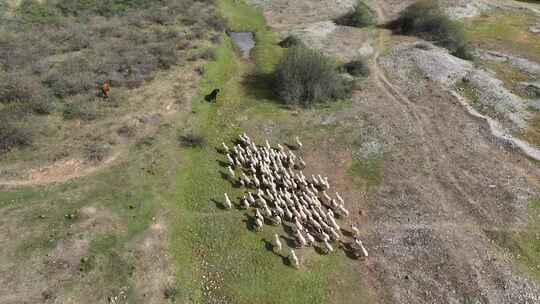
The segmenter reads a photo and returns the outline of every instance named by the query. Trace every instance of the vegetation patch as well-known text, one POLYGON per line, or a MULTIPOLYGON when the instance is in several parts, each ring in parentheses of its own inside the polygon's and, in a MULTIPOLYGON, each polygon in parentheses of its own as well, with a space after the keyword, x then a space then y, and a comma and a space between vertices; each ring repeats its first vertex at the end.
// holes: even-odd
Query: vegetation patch
POLYGON ((538 147, 540 147, 540 113, 536 112, 531 120, 528 121, 528 126, 526 130, 520 135, 521 138, 534 145, 538 147))
POLYGON ((446 48, 455 56, 465 59, 472 59, 468 44, 462 24, 456 21, 452 21, 443 11, 435 1, 421 0, 408 7, 401 12, 396 20, 392 21, 389 25, 391 29, 398 33, 408 35, 415 35, 427 40, 434 41, 436 44, 446 48))
POLYGON ((274 89, 283 101, 291 105, 300 105, 306 107, 310 107, 317 103, 345 98, 349 96, 351 91, 351 84, 344 78, 339 73, 335 62, 334 62, 317 51, 301 47, 296 47, 289 50, 276 68, 276 72, 274 89))
POLYGON ((527 58, 540 63, 540 36, 529 31, 529 27, 533 25, 537 19, 532 15, 525 12, 515 12, 517 11, 507 12, 498 10, 490 13, 483 14, 474 18, 466 23, 465 32, 467 40, 481 48, 501 52, 507 52, 527 58))
POLYGON ((335 20, 336 23, 340 25, 358 27, 363 27, 370 26, 376 24, 376 19, 375 15, 373 11, 369 6, 365 4, 363 0, 359 0, 352 11, 346 14, 335 20))

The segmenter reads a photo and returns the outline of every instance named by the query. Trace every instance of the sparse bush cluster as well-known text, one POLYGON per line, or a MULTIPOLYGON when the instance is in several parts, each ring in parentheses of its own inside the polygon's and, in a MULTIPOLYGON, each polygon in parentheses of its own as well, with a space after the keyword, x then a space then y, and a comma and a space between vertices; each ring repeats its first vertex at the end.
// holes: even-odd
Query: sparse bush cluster
POLYGON ((309 107, 316 103, 348 97, 351 91, 351 85, 338 71, 337 65, 317 51, 301 47, 292 47, 277 66, 276 71, 274 88, 283 101, 289 104, 296 104, 309 107))
MULTIPOLYGON (((32 143, 32 135, 30 131, 23 127, 17 126, 5 119, 1 119, 0 122, 0 153, 7 152, 14 148, 27 146, 32 143)), ((0 117, 0 119, 5 117, 0 117)))
POLYGON ((436 2, 427 0, 421 0, 403 10, 397 19, 390 24, 391 28, 396 32, 407 35, 415 35, 427 40, 433 41, 437 44, 450 50, 453 55, 465 59, 471 59, 471 55, 469 49, 462 26, 459 22, 451 20, 442 10, 436 2))
POLYGON ((359 0, 352 11, 342 16, 335 21, 337 24, 341 25, 359 27, 364 27, 376 24, 376 18, 372 9, 361 0, 359 0))
MULTIPOLYGON (((191 46, 190 40, 197 38, 211 38, 212 32, 224 30, 225 23, 216 13, 212 0, 22 0, 16 8, 5 14, 6 5, 0 5, 0 79, 0 114, 15 111, 31 114, 49 114, 59 109, 65 119, 78 119, 89 120, 96 119, 95 97, 104 81, 109 80, 112 87, 136 88, 152 78, 156 72, 176 64, 183 54, 192 51, 177 46, 182 45, 191 46), (85 102, 71 102, 72 99, 83 100, 85 102)), ((198 53, 203 58, 213 58, 210 50, 198 53)), ((5 115, 9 121, 13 115, 5 115)))

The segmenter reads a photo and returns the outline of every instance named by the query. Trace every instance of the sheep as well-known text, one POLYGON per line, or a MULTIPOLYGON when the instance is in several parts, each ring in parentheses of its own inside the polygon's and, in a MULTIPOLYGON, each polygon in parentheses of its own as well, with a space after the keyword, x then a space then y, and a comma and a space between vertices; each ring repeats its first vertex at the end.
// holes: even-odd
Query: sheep
POLYGON ((349 217, 349 211, 346 209, 345 208, 343 205, 338 205, 338 209, 343 213, 343 215, 347 217, 348 215, 349 217))
POLYGON ((332 246, 331 246, 327 240, 324 240, 323 243, 327 254, 330 253, 332 253, 334 250, 332 246))
POLYGON ((354 240, 355 245, 360 249, 363 255, 363 256, 367 258, 369 256, 367 250, 364 246, 362 242, 359 238, 355 237, 354 240))
POLYGON ((299 261, 293 249, 290 250, 289 260, 290 264, 295 268, 299 268, 299 261))
POLYGON ((350 225, 352 236, 355 237, 355 238, 359 236, 359 229, 353 224, 350 225))
POLYGON ((259 219, 261 218, 257 218, 255 219, 255 223, 254 227, 255 231, 262 231, 263 225, 263 220, 259 219))
POLYGON ((278 253, 281 252, 282 248, 282 244, 281 242, 278 234, 274 234, 274 241, 273 246, 274 252, 278 253))
POLYGON ((223 151, 228 154, 230 151, 228 146, 223 142, 222 143, 223 151))
POLYGON ((336 194, 335 192, 337 198, 341 205, 345 204, 344 203, 344 200, 343 199, 339 194, 337 191, 336 194))
POLYGON ((260 209, 255 209, 255 215, 256 219, 260 219, 262 222, 264 219, 262 215, 259 210, 260 209))
POLYGON ((302 149, 303 146, 300 140, 299 139, 298 135, 297 137, 295 137, 296 144, 298 148, 298 149, 302 149))
POLYGON ((304 237, 300 231, 297 231, 297 234, 295 235, 297 240, 297 242, 299 246, 299 247, 303 247, 307 245, 306 239, 304 237))
POLYGON ((250 206, 250 204, 247 198, 244 196, 241 201, 241 205, 243 209, 248 209, 250 206))
POLYGON ((232 170, 231 166, 228 166, 227 169, 231 177, 233 178, 235 177, 235 173, 233 169, 232 170))
POLYGON ((227 194, 227 193, 224 194, 225 198, 225 202, 224 205, 226 209, 230 209, 232 208, 232 204, 227 194))

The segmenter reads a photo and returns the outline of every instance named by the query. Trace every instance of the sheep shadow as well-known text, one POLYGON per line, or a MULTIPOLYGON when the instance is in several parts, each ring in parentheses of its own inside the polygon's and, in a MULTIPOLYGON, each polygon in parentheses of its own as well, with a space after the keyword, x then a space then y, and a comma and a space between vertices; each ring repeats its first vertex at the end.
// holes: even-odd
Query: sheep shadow
POLYGON ((240 188, 241 186, 240 182, 231 177, 228 173, 229 172, 225 172, 219 171, 221 178, 227 181, 231 184, 232 187, 236 188, 240 188))
POLYGON ((289 248, 297 248, 298 246, 298 245, 295 239, 290 237, 284 236, 283 235, 279 237, 284 240, 286 244, 289 248))
POLYGON ((284 145, 290 150, 295 151, 299 150, 299 147, 298 146, 286 143, 284 145))
POLYGON ((320 245, 315 245, 314 243, 313 247, 316 253, 318 253, 320 255, 327 255, 329 254, 324 247, 320 245))
POLYGON ((340 231, 341 229, 342 234, 346 237, 351 237, 351 239, 354 235, 355 234, 351 231, 341 228, 340 231))
POLYGON ((227 209, 224 204, 224 203, 212 198, 212 199, 209 200, 214 203, 216 206, 218 208, 222 210, 227 210, 227 209))
POLYGON ((343 250, 343 251, 347 257, 354 260, 358 260, 360 257, 358 254, 357 250, 353 247, 351 242, 348 243, 341 241, 339 243, 339 249, 343 250))
POLYGON ((274 244, 272 242, 265 239, 261 239, 262 242, 264 242, 264 248, 268 251, 274 254, 275 255, 283 258, 284 256, 280 253, 275 251, 274 248, 274 244))
POLYGON ((248 214, 248 212, 244 213, 245 218, 242 220, 245 224, 246 225, 246 229, 250 231, 257 232, 255 228, 255 216, 252 216, 248 214))
POLYGON ((218 147, 216 147, 215 150, 217 153, 225 155, 226 153, 227 155, 227 152, 224 148, 218 147))
POLYGON ((216 160, 216 161, 220 167, 225 168, 226 168, 231 165, 229 163, 222 160, 216 160))

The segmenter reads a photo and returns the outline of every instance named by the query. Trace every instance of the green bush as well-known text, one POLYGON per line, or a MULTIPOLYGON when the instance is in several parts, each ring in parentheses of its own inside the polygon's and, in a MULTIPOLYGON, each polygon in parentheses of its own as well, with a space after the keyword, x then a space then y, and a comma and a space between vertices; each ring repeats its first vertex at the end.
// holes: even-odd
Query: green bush
POLYGON ((421 0, 403 10, 397 19, 390 24, 394 31, 407 35, 415 35, 427 40, 433 41, 437 44, 450 50, 452 54, 465 59, 470 59, 471 56, 467 44, 462 25, 458 22, 450 20, 441 9, 437 3, 429 0, 421 0))
POLYGON ((24 21, 24 22, 33 24, 38 23, 42 24, 59 23, 61 17, 58 11, 54 7, 50 5, 45 1, 42 3, 36 0, 22 0, 18 6, 16 10, 16 15, 24 21))
POLYGON ((297 36, 291 35, 289 36, 288 36, 280 42, 279 41, 279 46, 284 47, 282 48, 287 48, 303 46, 305 45, 303 43, 297 36))
POLYGON ((366 5, 363 1, 359 0, 354 8, 352 12, 348 13, 341 17, 336 20, 336 23, 340 25, 359 27, 364 27, 376 24, 376 19, 373 12, 370 7, 366 5))
POLYGON ((368 66, 366 62, 361 59, 357 59, 359 60, 354 60, 344 64, 343 67, 346 72, 353 76, 360 77, 365 77, 369 76, 370 71, 368 66))
POLYGON ((316 103, 336 99, 348 97, 351 91, 351 84, 348 82, 338 73, 336 64, 317 51, 301 47, 294 47, 289 50, 276 68, 275 83, 274 87, 281 99, 289 104, 298 104, 307 107, 309 107, 316 103))

